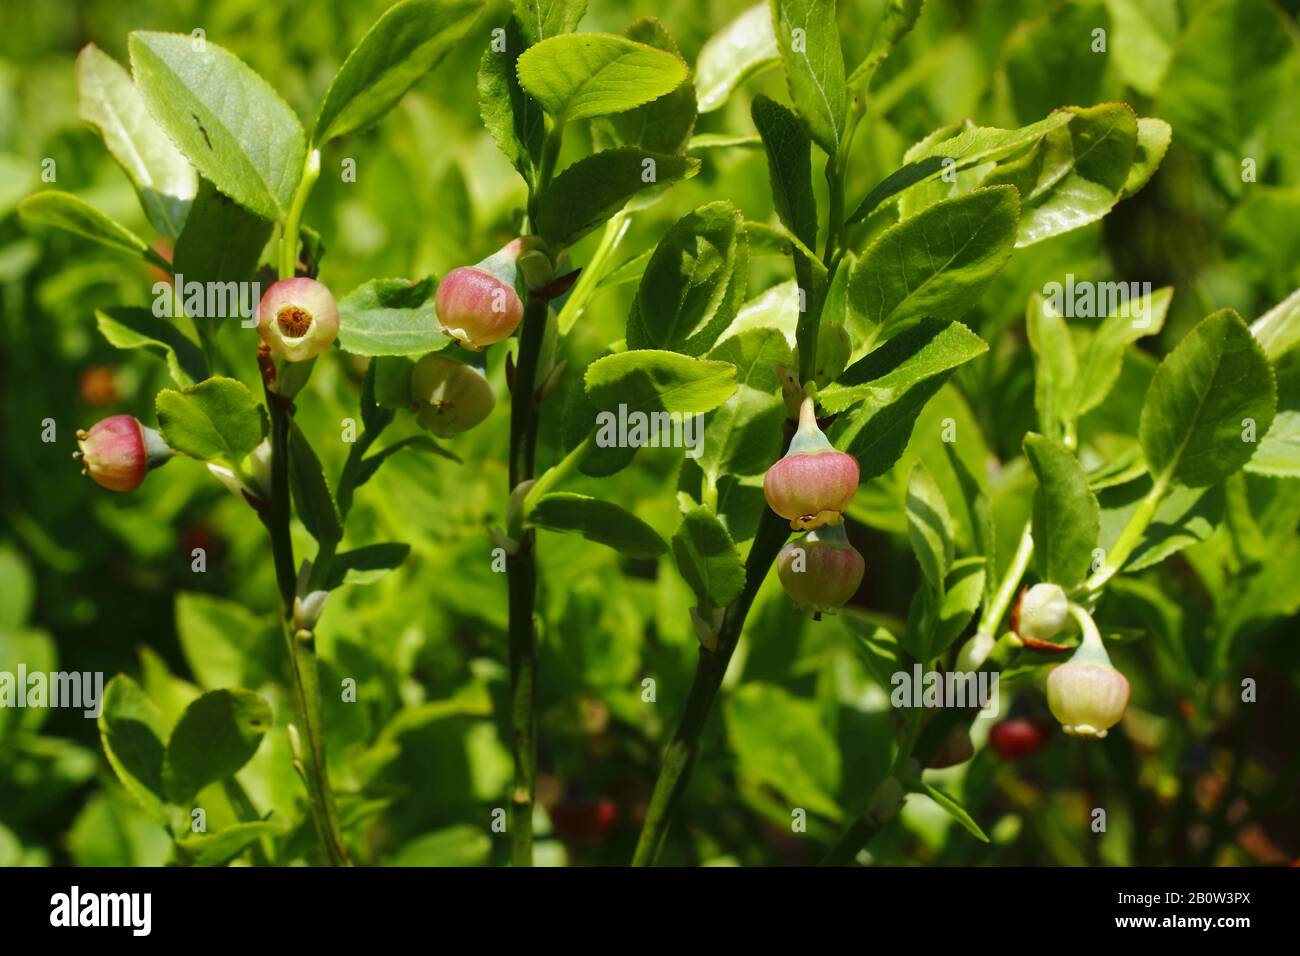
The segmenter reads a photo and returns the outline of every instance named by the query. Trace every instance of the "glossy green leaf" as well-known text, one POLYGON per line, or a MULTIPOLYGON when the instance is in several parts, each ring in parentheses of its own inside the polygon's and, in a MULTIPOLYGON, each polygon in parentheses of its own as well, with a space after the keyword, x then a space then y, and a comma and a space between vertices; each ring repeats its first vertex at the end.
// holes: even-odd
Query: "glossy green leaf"
POLYGON ((246 690, 223 689, 208 692, 193 702, 182 716, 168 742, 163 772, 167 791, 173 801, 182 805, 193 798, 203 787, 231 776, 244 766, 257 750, 264 735, 272 726, 272 710, 265 698, 246 690))
POLYGON ((672 540, 672 548, 680 572, 703 606, 726 607, 738 596, 744 585, 745 577, 744 566, 729 532, 715 514, 705 507, 697 507, 686 513, 672 540))
POLYGON ((1270 427, 1260 442, 1257 450, 1245 467, 1251 473, 1279 477, 1293 478, 1300 477, 1300 358, 1292 354, 1277 365, 1277 387, 1278 401, 1277 412, 1270 427))
MULTIPOLYGON (((689 82, 683 82, 671 92, 631 110, 615 114, 609 118, 621 144, 660 153, 681 154, 686 152, 697 115, 695 87, 689 82)), ((680 59, 678 46, 658 19, 647 17, 634 22, 624 33, 630 39, 664 51, 680 59)))
POLYGON ((751 115, 765 147, 774 206, 778 216, 795 237, 810 249, 815 246, 817 234, 817 208, 812 186, 811 140, 797 116, 782 105, 760 94, 752 102, 751 115))
POLYGON ((270 616, 260 617, 240 603, 211 595, 192 592, 180 592, 175 598, 175 626, 182 652, 196 680, 205 689, 239 686, 258 686, 278 677, 283 651, 278 621, 273 624, 270 616))
POLYGON ((535 167, 540 162, 545 132, 544 112, 539 104, 525 93, 519 83, 516 70, 518 58, 525 48, 525 41, 517 20, 512 18, 504 28, 504 49, 497 51, 491 43, 482 55, 477 80, 479 111, 485 127, 501 151, 526 181, 531 181, 535 167))
POLYGON ((434 302, 437 284, 433 278, 414 280, 395 278, 369 280, 338 301, 340 320, 338 342, 344 351, 359 355, 376 356, 421 355, 444 348, 451 341, 439 328, 434 302))
POLYGON ((898 400, 917 384, 958 367, 987 351, 988 346, 981 338, 960 322, 938 322, 926 320, 899 334, 844 371, 835 383, 820 391, 817 399, 828 413, 838 413, 864 400, 881 408, 898 400))
POLYGON ((887 332, 922 316, 940 320, 958 318, 975 304, 981 292, 1008 261, 1016 235, 1019 202, 1015 189, 1005 186, 976 190, 935 204, 922 212, 887 229, 866 250, 850 275, 848 292, 853 307, 887 332))
POLYGON ((368 584, 376 582, 401 565, 410 554, 410 545, 402 542, 386 542, 369 545, 339 553, 332 562, 327 587, 331 590, 344 584, 368 584))
MULTIPOLYGON (((205 179, 200 181, 198 192, 175 246, 172 267, 167 271, 175 277, 182 277, 184 283, 246 283, 253 279, 263 250, 271 236, 274 224, 240 205, 218 191, 212 183, 205 179)), ((240 316, 241 320, 256 316, 258 299, 252 298, 250 286, 249 316, 240 316)), ((211 319, 234 318, 233 313, 211 319)), ((226 308, 231 313, 237 310, 226 308)))
POLYGON ((591 541, 603 544, 631 557, 648 558, 667 552, 668 545, 654 529, 639 518, 614 503, 584 495, 569 493, 553 493, 544 496, 538 501, 528 516, 529 522, 535 526, 558 532, 574 532, 591 541))
POLYGON ((522 88, 559 122, 595 117, 629 110, 669 93, 686 80, 689 71, 682 60, 671 53, 615 35, 586 33, 555 36, 532 46, 520 56, 517 65, 518 78, 522 88))
POLYGON ((1042 179, 1029 199, 1021 205, 1017 247, 1027 246, 1096 221, 1106 215, 1119 200, 1124 191, 1137 153, 1138 121, 1131 108, 1124 103, 1106 103, 1094 107, 1070 109, 1073 118, 1067 128, 1047 134, 1042 179))
POLYGON ((1193 328, 1159 366, 1153 378, 1141 414, 1139 436, 1152 475, 1194 487, 1217 483, 1243 467, 1258 447, 1258 439, 1269 432, 1276 406, 1275 380, 1263 352, 1240 317, 1226 308, 1210 315, 1193 328))
POLYGON ((233 463, 239 461, 256 447, 266 435, 267 423, 265 410, 242 383, 229 378, 213 377, 182 391, 164 390, 156 397, 155 408, 163 439, 175 450, 201 460, 222 460, 233 463))
MULTIPOLYGON (((1224 509, 1224 497, 1221 485, 1200 488, 1176 487, 1163 497, 1154 516, 1123 568, 1130 573, 1155 565, 1175 553, 1210 537, 1222 520, 1224 509)), ((1097 495, 1100 508, 1100 527, 1099 546, 1109 552, 1145 496, 1150 492, 1152 485, 1151 477, 1144 475, 1131 481, 1103 489, 1097 495)))
POLYGON ((651 154, 635 148, 619 148, 600 152, 580 160, 565 169, 540 196, 537 220, 538 233, 555 249, 565 248, 605 222, 639 191, 693 176, 699 169, 699 161, 693 158, 662 154, 651 154))
POLYGON ((1275 362, 1300 342, 1300 290, 1297 290, 1250 325, 1250 330, 1263 349, 1269 362, 1275 362))
POLYGON ((695 84, 699 113, 707 113, 721 108, 736 89, 748 79, 777 64, 780 57, 767 0, 748 8, 711 37, 700 50, 696 66, 695 84))
POLYGON ((864 221, 880 205, 909 187, 941 172, 946 164, 955 161, 943 156, 931 156, 916 162, 906 164, 880 182, 863 199, 846 221, 846 225, 851 226, 864 221))
POLYGON ((161 235, 179 236, 198 186, 196 172, 154 120, 128 72, 92 43, 86 45, 77 57, 76 68, 79 117, 98 131, 109 151, 131 180, 150 223, 161 235))
POLYGON ((1024 450, 1038 482, 1034 497, 1032 524, 1035 564, 1041 579, 1069 588, 1081 581, 1089 571, 1100 531, 1099 506, 1081 466, 1073 454, 1060 443, 1044 436, 1031 433, 1024 440, 1024 450))
POLYGON ((1136 147, 1134 161, 1128 173, 1122 193, 1124 198, 1130 196, 1141 190, 1155 173, 1167 151, 1173 136, 1172 127, 1164 120, 1148 117, 1138 117, 1138 122, 1136 147))
POLYGON ((332 139, 365 130, 390 110, 412 85, 432 69, 466 37, 483 8, 482 0, 404 0, 388 8, 351 52, 331 82, 318 113, 311 141, 317 147, 332 139))
POLYGON ((525 37, 529 45, 559 34, 572 33, 587 10, 587 0, 512 0, 516 17, 521 25, 525 37))
POLYGON ((105 687, 98 725, 104 751, 110 765, 123 786, 154 820, 164 825, 168 825, 168 814, 164 807, 163 768, 165 750, 164 739, 166 735, 161 714, 136 683, 126 675, 120 674, 111 679, 105 687))
POLYGON ((634 349, 661 348, 695 356, 707 351, 733 320, 744 300, 748 270, 747 245, 743 216, 726 200, 703 205, 676 222, 658 243, 641 280, 628 326, 628 347, 634 349))
POLYGON ((1074 430, 1074 403, 1078 364, 1070 328, 1050 301, 1036 293, 1031 297, 1026 316, 1026 331, 1035 360, 1034 404, 1038 412, 1039 427, 1047 437, 1060 441, 1074 430))
POLYGON ((120 306, 95 312, 96 323, 101 333, 110 344, 121 349, 142 349, 164 359, 172 378, 179 387, 186 388, 205 378, 207 373, 206 362, 199 347, 168 320, 156 317, 146 308, 120 306))
POLYGON ((300 180, 307 148, 306 137, 298 118, 273 88, 235 56, 214 43, 187 35, 136 31, 129 36, 129 49, 136 82, 152 115, 198 172, 225 194, 267 220, 284 220, 300 180))
POLYGON ((37 193, 20 202, 16 208, 20 217, 27 222, 54 227, 87 238, 118 251, 132 254, 161 267, 169 266, 149 246, 145 241, 91 205, 69 193, 49 190, 37 193))
POLYGON ((622 404, 630 411, 662 411, 692 414, 708 412, 722 404, 736 390, 736 367, 730 363, 694 358, 671 352, 652 350, 636 350, 603 357, 590 365, 585 375, 586 392, 598 410, 615 410, 622 404))
POLYGON ((806 123, 812 139, 831 157, 837 153, 845 128, 847 105, 847 88, 835 0, 771 0, 772 22, 791 97, 796 110, 806 123))

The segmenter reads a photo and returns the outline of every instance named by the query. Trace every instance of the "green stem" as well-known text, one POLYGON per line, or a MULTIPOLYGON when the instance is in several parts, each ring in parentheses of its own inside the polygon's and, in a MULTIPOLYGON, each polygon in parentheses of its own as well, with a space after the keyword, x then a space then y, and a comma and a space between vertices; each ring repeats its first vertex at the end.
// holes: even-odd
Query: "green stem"
POLYGON ((1033 552, 1033 542, 1030 523, 1026 522, 1015 554, 1000 583, 991 601, 987 602, 979 622, 977 633, 992 635, 996 633, 1011 604, 1026 571, 1033 552))
POLYGON ((350 865, 339 827, 332 792, 329 784, 322 738, 322 725, 314 643, 310 632, 298 632, 307 636, 303 640, 295 633, 292 622, 296 587, 296 573, 290 529, 290 499, 288 465, 289 412, 281 397, 268 390, 266 397, 271 417, 271 501, 266 523, 271 540, 273 559, 282 608, 281 618, 294 684, 295 720, 307 744, 304 772, 314 822, 327 859, 333 865, 350 865))
POLYGON ((659 855, 673 815, 681 800, 700 751, 702 733, 742 631, 745 619, 767 572, 791 532, 788 523, 770 510, 765 510, 746 561, 744 586, 740 595, 727 609, 713 649, 701 646, 694 678, 682 716, 666 752, 632 861, 634 866, 652 866, 659 855))
POLYGON ((586 306, 595 292, 599 283, 604 277, 609 263, 630 228, 630 212, 620 211, 607 221, 599 245, 583 269, 557 318, 557 330, 560 335, 565 335, 581 317, 586 306))
POLYGON ((300 181, 289 211, 283 224, 280 239, 278 272, 281 279, 292 278, 295 274, 299 249, 299 237, 301 217, 308 197, 320 173, 320 155, 318 149, 311 149, 306 156, 300 181))
MULTIPOLYGON (((512 754, 514 759, 514 782, 510 805, 511 862, 517 866, 532 866, 532 819, 535 793, 537 704, 536 699, 537 663, 534 612, 536 571, 535 534, 525 529, 517 540, 517 551, 506 559, 509 600, 508 634, 511 681, 512 754)), ((533 478, 538 421, 536 387, 537 369, 546 326, 548 305, 545 299, 530 297, 525 308, 512 389, 509 464, 509 478, 512 495, 519 485, 533 478)))
POLYGON ((1169 485, 1170 477, 1168 471, 1157 479, 1148 493, 1140 502, 1106 557, 1104 566, 1092 574, 1078 590, 1080 594, 1089 596, 1096 595, 1114 575, 1120 571, 1138 545, 1154 517, 1169 485))

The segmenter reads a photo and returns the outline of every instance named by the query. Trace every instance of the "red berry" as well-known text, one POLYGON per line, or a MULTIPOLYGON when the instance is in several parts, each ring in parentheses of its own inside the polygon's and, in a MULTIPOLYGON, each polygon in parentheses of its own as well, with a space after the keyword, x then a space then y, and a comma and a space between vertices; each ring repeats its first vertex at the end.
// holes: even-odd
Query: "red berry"
POLYGON ((1045 744, 1047 737, 1045 729, 1033 720, 1018 718, 1011 718, 999 722, 992 728, 989 738, 990 745, 1001 758, 1009 760, 1017 760, 1036 752, 1045 744))

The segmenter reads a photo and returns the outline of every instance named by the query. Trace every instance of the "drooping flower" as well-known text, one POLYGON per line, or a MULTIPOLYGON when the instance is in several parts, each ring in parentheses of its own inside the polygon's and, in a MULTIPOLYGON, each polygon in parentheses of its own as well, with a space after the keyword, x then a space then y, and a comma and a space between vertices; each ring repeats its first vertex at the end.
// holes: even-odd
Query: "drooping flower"
POLYGON ((1128 704, 1130 693, 1129 682, 1111 663, 1096 626, 1085 612, 1075 610, 1075 616, 1082 626, 1083 640, 1070 660, 1052 670, 1047 679, 1047 696, 1049 708, 1067 734, 1081 737, 1104 738, 1110 728, 1122 718, 1128 704))
POLYGON ((114 491, 129 492, 140 486, 150 468, 159 467, 171 458, 172 452, 157 431, 147 428, 132 416, 123 414, 102 420, 87 430, 79 430, 77 434, 79 450, 76 454, 83 462, 83 471, 101 486, 114 491))
POLYGON ((416 363, 411 376, 411 397, 417 408, 417 418, 421 426, 440 437, 448 437, 470 429, 485 419, 495 406, 495 394, 482 373, 456 360, 437 353, 430 353, 416 363))
POLYGON ((797 607, 820 613, 833 613, 845 604, 857 590, 864 576, 865 564, 863 557, 849 542, 842 525, 827 525, 785 545, 778 557, 778 575, 784 589, 797 607))
POLYGON ((291 362, 303 362, 320 354, 334 342, 339 330, 339 314, 336 302, 328 287, 316 280, 304 276, 275 281, 262 297, 258 311, 259 335, 274 355, 291 362))
POLYGON ((468 349, 477 351, 509 337, 521 322, 525 299, 530 289, 536 289, 549 280, 552 269, 551 262, 537 236, 514 239, 502 249, 475 265, 451 270, 439 284, 435 298, 435 305, 441 329, 468 349))
POLYGON ((795 529, 812 530, 827 524, 838 523, 856 493, 859 479, 859 465, 853 456, 835 449, 817 426, 813 400, 807 397, 801 405, 799 426, 784 457, 770 467, 764 477, 764 493, 769 506, 779 515, 787 519, 795 529))

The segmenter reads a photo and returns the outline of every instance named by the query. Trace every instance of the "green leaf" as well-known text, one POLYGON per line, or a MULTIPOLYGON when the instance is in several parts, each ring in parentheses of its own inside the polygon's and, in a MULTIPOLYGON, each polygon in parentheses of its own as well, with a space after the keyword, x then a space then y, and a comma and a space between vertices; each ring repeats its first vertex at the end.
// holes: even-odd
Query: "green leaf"
POLYGON ((87 238, 118 251, 133 254, 153 264, 169 269, 169 264, 155 253, 145 241, 91 205, 69 193, 51 190, 37 193, 21 201, 16 208, 19 216, 27 222, 54 227, 87 238))
POLYGON ((1276 306, 1252 323, 1250 327, 1252 333, 1263 349, 1269 362, 1275 362, 1300 342, 1300 290, 1297 290, 1276 306))
POLYGON ((1300 478, 1300 360, 1293 355, 1277 366, 1278 409, 1271 426, 1260 442, 1259 447, 1245 467, 1248 472, 1275 477, 1300 478))
POLYGON ((409 544, 398 542, 384 542, 365 546, 337 554, 331 565, 327 588, 331 590, 344 584, 368 584, 376 582, 401 565, 409 555, 411 549, 409 544))
POLYGON ((923 574, 932 591, 939 594, 944 593, 946 579, 954 557, 954 536, 952 519, 946 502, 941 491, 923 461, 917 460, 909 474, 906 495, 906 509, 909 539, 923 574))
POLYGON ((477 81, 479 111, 485 127, 500 150, 527 182, 532 182, 533 171, 540 160, 545 134, 544 112, 539 104, 525 93, 519 84, 516 69, 518 59, 526 46, 518 21, 512 18, 504 28, 504 50, 497 52, 490 43, 482 56, 477 81))
POLYGON ((1004 186, 981 189, 936 203, 924 211, 887 229, 872 243, 858 261, 849 280, 848 292, 852 306, 887 333, 905 323, 923 316, 941 320, 958 318, 975 304, 983 290, 1009 259, 1015 241, 1019 201, 1014 187, 1004 186))
POLYGON ((395 105, 411 86, 438 64, 449 52, 464 40, 483 8, 481 0, 404 0, 385 11, 349 55, 333 79, 318 112, 311 141, 317 147, 334 138, 360 132, 376 122, 395 105))
POLYGON ((190 669, 201 686, 206 689, 236 686, 259 686, 268 681, 277 679, 283 652, 279 642, 279 626, 272 627, 269 618, 256 616, 240 603, 200 593, 182 592, 175 597, 175 626, 181 648, 190 669))
MULTIPOLYGON (((695 88, 690 82, 683 82, 676 89, 646 104, 612 116, 610 121, 622 144, 662 153, 679 154, 687 152, 697 115, 695 88)), ((630 25, 624 34, 630 39, 664 51, 680 59, 679 49, 660 21, 653 17, 646 17, 630 25)))
POLYGON ((989 346, 981 338, 960 322, 940 322, 925 320, 899 334, 845 370, 836 382, 819 392, 818 401, 828 413, 837 413, 864 401, 874 408, 885 407, 899 400, 918 384, 952 370, 986 352, 989 346))
POLYGON ((815 246, 817 231, 817 208, 812 186, 811 143, 808 134, 793 112, 762 94, 755 97, 751 105, 751 115, 766 150, 771 188, 776 214, 796 238, 809 248, 815 246))
POLYGON ((173 237, 179 235, 198 185, 195 172, 150 115, 143 99, 127 71, 91 42, 83 48, 76 60, 78 114, 82 120, 97 130, 109 151, 133 183, 147 218, 158 232, 173 237))
POLYGON ((176 843, 183 859, 193 866, 212 867, 224 865, 264 838, 282 836, 285 827, 280 823, 264 821, 234 823, 212 834, 185 834, 176 843))
POLYGON ((600 152, 577 161, 560 173, 540 197, 537 220, 537 231, 553 249, 563 249, 602 224, 639 191, 693 176, 700 168, 700 162, 693 158, 650 153, 634 148, 619 148, 600 152))
MULTIPOLYGON (((211 182, 203 178, 175 247, 172 267, 166 271, 188 283, 243 283, 252 279, 273 228, 272 222, 255 214, 219 192, 211 182)), ((258 301, 253 299, 249 315, 256 317, 258 301)), ((231 315, 208 318, 233 318, 233 309, 231 315)))
POLYGON ((1137 121, 1137 140, 1134 161, 1130 169, 1122 191, 1122 199, 1130 196, 1141 190, 1154 174, 1168 149, 1173 133, 1172 127, 1165 121, 1157 118, 1139 117, 1137 121))
POLYGON ((926 795, 973 836, 984 843, 990 843, 990 839, 975 822, 959 802, 942 790, 924 781, 918 781, 917 785, 920 791, 926 795))
POLYGON ((1051 302, 1035 292, 1030 299, 1026 315, 1026 331, 1033 354, 1035 367, 1034 400, 1042 432, 1050 438, 1061 440, 1074 429, 1076 383, 1078 364, 1069 326, 1051 302))
POLYGON ((551 37, 573 32, 587 10, 587 0, 512 0, 516 16, 529 46, 551 37))
POLYGON ((721 108, 736 89, 748 79, 775 65, 780 57, 773 28, 772 16, 767 1, 763 0, 743 12, 712 36, 701 49, 696 64, 695 86, 699 112, 703 114, 721 108))
POLYGON ((342 521, 336 501, 319 459, 297 423, 292 422, 289 438, 289 478, 296 510, 303 524, 317 541, 323 543, 335 543, 342 539, 343 532, 342 521))
POLYGON ((1023 448, 1039 483, 1034 497, 1032 524, 1035 563, 1041 579, 1069 588, 1081 581, 1089 572, 1100 531, 1099 506, 1081 466, 1073 454, 1059 442, 1031 432, 1024 440, 1023 448))
POLYGON ((1216 484, 1247 464, 1258 446, 1247 439, 1248 429, 1255 435, 1266 435, 1272 423, 1276 406, 1274 375, 1261 349, 1240 317, 1226 308, 1211 314, 1191 330, 1155 371, 1141 414, 1139 437, 1152 475, 1158 480, 1171 480, 1193 487, 1216 484))
POLYGON ((771 0, 773 26, 791 97, 797 111, 807 124, 812 139, 830 156, 836 156, 846 123, 847 91, 835 0, 771 0))
POLYGON ((468 824, 458 824, 417 837, 404 844, 392 857, 385 861, 389 867, 477 867, 486 865, 491 855, 492 842, 488 835, 479 828, 468 824))
POLYGON ((626 111, 671 92, 687 79, 688 69, 682 60, 671 53, 615 35, 587 33, 556 36, 537 43, 520 56, 517 65, 518 79, 523 89, 560 123, 626 111))
POLYGON ((207 372, 206 361, 199 347, 167 320, 158 318, 144 308, 121 306, 95 312, 97 326, 109 344, 121 349, 143 349, 164 359, 173 380, 182 388, 190 386, 206 377, 207 372))
POLYGON ((152 818, 166 827, 169 816, 164 808, 163 769, 165 749, 163 741, 165 731, 161 714, 137 684, 126 675, 120 674, 111 679, 105 688, 98 724, 101 739, 108 762, 125 789, 138 801, 152 818))
POLYGON ((222 689, 206 693, 190 704, 178 723, 167 745, 163 774, 167 791, 174 802, 183 805, 189 801, 205 786, 234 775, 256 752, 264 735, 272 725, 272 709, 265 699, 251 691, 222 689))
POLYGON ((1111 19, 1105 6, 1091 0, 1050 8, 1048 13, 1020 25, 1006 39, 1002 54, 1006 94, 1015 113, 1022 122, 1032 117, 1042 116, 1059 107, 1077 104, 1091 104, 1100 100, 1111 54, 1094 50, 1097 36, 1111 36, 1111 19))
POLYGON ((686 513, 672 540, 672 548, 680 572, 695 593, 702 606, 726 607, 738 596, 744 585, 745 577, 744 565, 729 532, 714 513, 705 507, 697 507, 686 513))
POLYGON ((1073 118, 1067 128, 1047 134, 1042 179, 1021 207, 1017 247, 1023 247, 1080 227, 1104 217, 1123 196, 1136 155, 1138 139, 1138 120, 1132 109, 1124 103, 1106 103, 1090 108, 1070 108, 1073 118))
POLYGON ((733 320, 744 300, 748 270, 746 237, 743 216, 726 200, 703 205, 676 222, 658 243, 641 280, 628 326, 628 346, 632 349, 661 348, 695 356, 707 351, 733 320))
POLYGON ((419 280, 393 278, 370 280, 357 287, 338 302, 340 321, 338 340, 340 347, 348 353, 370 356, 420 355, 443 349, 451 340, 439 330, 435 307, 436 283, 432 277, 419 280))
MULTIPOLYGON (((1085 342, 1078 365, 1073 398, 1075 416, 1081 415, 1099 406, 1110 392, 1119 376, 1125 349, 1142 337, 1156 334, 1161 330, 1174 293, 1170 286, 1135 300, 1127 300, 1127 307, 1122 303, 1112 310, 1085 342)), ((1098 283, 1098 296, 1110 296, 1105 283, 1098 283)), ((1119 296, 1111 296, 1113 302, 1119 296)))
POLYGON ((284 221, 300 180, 307 148, 306 138, 298 118, 271 86, 235 56, 216 44, 186 35, 136 31, 129 38, 130 57, 136 82, 152 114, 174 143, 203 177, 211 181, 220 191, 267 220, 284 221))
POLYGON ((963 633, 981 604, 987 589, 986 578, 986 563, 984 557, 968 557, 955 561, 946 579, 942 598, 924 656, 929 660, 945 652, 963 633))
POLYGON ((628 411, 662 411, 693 414, 711 411, 729 398, 736 388, 736 367, 728 363, 688 357, 676 353, 656 350, 637 350, 603 357, 589 365, 585 377, 586 391, 597 410, 612 411, 625 404, 628 411))
POLYGON ((794 697, 781 688, 770 684, 752 682, 743 684, 724 702, 727 736, 736 757, 741 774, 771 787, 784 796, 790 804, 833 819, 840 818, 841 812, 834 799, 841 780, 840 752, 833 738, 822 721, 820 708, 815 702, 794 697))
POLYGON ((913 28, 921 12, 924 0, 889 0, 873 38, 871 47, 867 55, 849 76, 848 84, 851 89, 867 82, 896 46, 913 28))
POLYGON ((588 496, 570 493, 553 493, 543 496, 536 504, 527 518, 532 525, 559 532, 576 532, 588 540, 608 546, 631 557, 648 558, 664 553, 668 548, 667 543, 651 526, 616 504, 588 496))
POLYGON ((966 513, 966 520, 972 536, 975 554, 984 558, 986 563, 985 588, 988 597, 992 598, 994 574, 987 573, 989 568, 996 568, 996 537, 989 495, 956 451, 956 442, 944 442, 943 447, 962 493, 962 500, 966 513))
POLYGON ((1111 49, 1116 64, 1126 83, 1150 98, 1158 93, 1173 53, 1173 42, 1179 31, 1178 0, 1106 0, 1113 22, 1113 45, 1111 49))
POLYGON ((916 162, 908 163, 885 178, 872 189, 846 221, 846 226, 851 226, 866 220, 871 213, 884 202, 911 186, 933 176, 941 171, 946 163, 951 162, 949 157, 931 156, 916 162))
POLYGON ((357 470, 354 481, 354 487, 360 487, 370 480, 388 458, 400 451, 407 449, 431 453, 453 462, 461 462, 459 456, 444 447, 427 435, 414 435, 400 440, 389 445, 382 450, 366 457, 357 470))
POLYGON ((1223 149, 1236 158, 1252 134, 1274 108, 1280 90, 1281 66, 1294 46, 1294 24, 1272 4, 1255 0, 1220 0, 1200 5, 1180 35, 1159 96, 1156 113, 1171 123, 1179 140, 1204 153, 1223 149))
POLYGON ((164 390, 156 397, 155 408, 163 438, 175 450, 204 461, 217 459, 235 463, 251 452, 267 434, 267 424, 265 410, 242 383, 229 378, 213 377, 182 391, 164 390))

